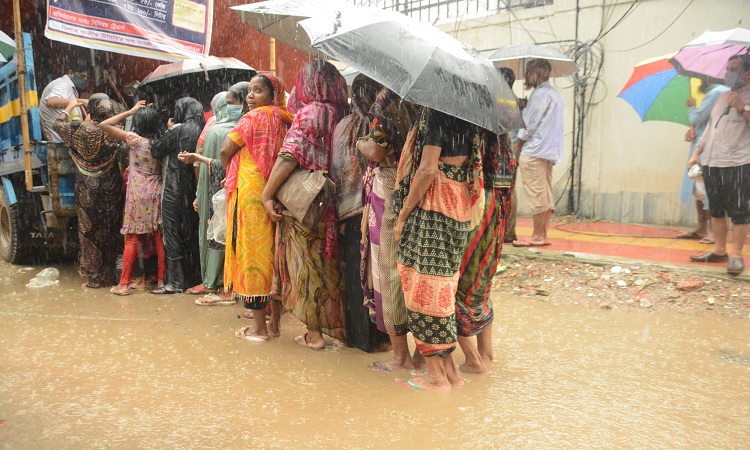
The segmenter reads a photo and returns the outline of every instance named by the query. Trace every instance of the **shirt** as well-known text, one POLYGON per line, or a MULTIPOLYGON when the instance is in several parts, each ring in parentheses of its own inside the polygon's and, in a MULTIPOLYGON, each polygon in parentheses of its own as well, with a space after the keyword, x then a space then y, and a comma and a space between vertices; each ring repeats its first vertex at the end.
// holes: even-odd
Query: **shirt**
MULTIPOLYGON (((697 146, 703 148, 702 157, 703 164, 712 167, 734 167, 750 163, 750 122, 744 119, 743 114, 731 107, 726 114, 728 92, 720 95, 711 111, 709 122, 697 146)), ((745 104, 750 104, 750 83, 737 90, 745 104)))
POLYGON ((711 111, 719 95, 730 90, 725 85, 715 84, 709 87, 700 105, 701 106, 689 108, 688 113, 688 117, 690 124, 694 126, 696 136, 700 137, 705 130, 709 120, 711 111))
POLYGON ((526 127, 519 130, 518 139, 525 141, 521 151, 521 155, 549 160, 555 163, 561 162, 563 154, 563 144, 564 104, 562 96, 558 91, 547 82, 543 82, 536 87, 529 97, 528 104, 523 111, 523 117, 526 127))
MULTIPOLYGON (((55 97, 65 99, 78 98, 78 94, 71 79, 66 75, 54 80, 47 85, 42 93, 41 100, 39 104, 39 110, 41 123, 43 134, 46 140, 52 142, 62 142, 62 138, 53 130, 53 125, 55 121, 64 110, 51 108, 47 106, 47 99, 55 97)), ((82 119, 80 109, 76 107, 71 114, 73 119, 82 119)))

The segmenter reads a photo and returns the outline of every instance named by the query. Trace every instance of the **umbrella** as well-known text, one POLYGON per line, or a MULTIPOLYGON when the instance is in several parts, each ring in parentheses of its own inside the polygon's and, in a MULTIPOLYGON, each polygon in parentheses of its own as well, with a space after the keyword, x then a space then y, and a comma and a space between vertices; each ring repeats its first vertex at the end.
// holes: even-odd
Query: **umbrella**
POLYGON ((6 34, 0 31, 0 62, 7 62, 13 55, 16 49, 15 41, 6 34))
POLYGON ((663 56, 646 60, 635 65, 632 76, 617 96, 628 102, 636 111, 643 121, 655 120, 672 122, 686 125, 690 125, 687 112, 686 98, 691 95, 698 101, 704 96, 697 91, 700 80, 679 75, 676 70, 668 61, 674 54, 663 56))
POLYGON ((231 7, 245 21, 262 33, 275 39, 305 52, 315 55, 318 51, 311 47, 310 39, 304 31, 297 27, 298 21, 329 11, 349 7, 349 5, 335 0, 270 0, 250 4, 231 7))
POLYGON ((457 117, 497 133, 522 126, 515 96, 495 67, 473 49, 432 26, 418 22, 396 12, 370 8, 354 8, 350 7, 331 14, 325 14, 301 21, 300 25, 306 30, 314 47, 338 60, 355 67, 361 72, 392 90, 404 99, 457 117))
POLYGON ((233 57, 220 57, 210 56, 205 58, 195 59, 187 59, 173 63, 161 65, 148 75, 144 79, 138 89, 143 91, 166 95, 171 94, 180 94, 184 91, 191 94, 206 91, 211 97, 217 92, 237 82, 250 80, 257 72, 252 67, 233 57))
POLYGON ((705 76, 715 82, 722 82, 725 74, 726 64, 731 56, 748 53, 750 45, 750 29, 736 28, 730 30, 715 32, 706 32, 683 47, 670 61, 677 69, 680 74, 695 77, 705 76))
POLYGON ((570 75, 577 71, 577 67, 574 61, 565 54, 554 48, 543 45, 527 44, 521 44, 501 47, 495 50, 488 52, 484 52, 487 58, 497 67, 507 67, 513 70, 517 79, 523 79, 525 74, 525 67, 527 62, 533 59, 545 59, 550 63, 552 71, 549 77, 560 77, 570 75))

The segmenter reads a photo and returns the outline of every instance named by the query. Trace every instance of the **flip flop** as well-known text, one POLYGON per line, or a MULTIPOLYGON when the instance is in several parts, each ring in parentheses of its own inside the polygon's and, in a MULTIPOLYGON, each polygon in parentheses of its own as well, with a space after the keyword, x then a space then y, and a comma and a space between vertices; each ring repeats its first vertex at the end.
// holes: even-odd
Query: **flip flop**
POLYGON ((314 350, 318 351, 324 349, 325 345, 322 347, 314 347, 309 345, 306 340, 307 334, 307 333, 304 335, 297 336, 293 339, 298 345, 314 350))
POLYGON ((685 232, 687 233, 682 233, 675 236, 676 239, 681 239, 698 240, 703 238, 705 236, 701 236, 694 232, 685 232))
POLYGON ((701 244, 713 244, 715 243, 714 239, 708 237, 704 237, 698 242, 701 244))
POLYGON ((115 286, 110 289, 110 292, 116 295, 121 296, 125 296, 129 295, 129 290, 124 292, 118 289, 118 286, 115 286))
POLYGON ((386 372, 392 372, 392 370, 383 364, 380 364, 382 363, 376 361, 372 363, 370 369, 373 370, 380 370, 386 372))
POLYGON ((537 247, 548 246, 552 244, 550 243, 534 243, 529 241, 521 240, 516 240, 512 242, 512 246, 515 247, 523 248, 528 247, 537 247))
POLYGON ((246 332, 252 328, 249 326, 244 326, 236 331, 234 335, 238 338, 243 339, 253 342, 265 343, 270 339, 264 339, 263 337, 253 334, 246 334, 246 332))
POLYGON ((167 285, 163 285, 165 286, 158 287, 154 289, 150 290, 150 293, 158 295, 171 294, 182 293, 182 290, 169 288, 168 287, 167 285))
POLYGON ((186 294, 197 295, 215 294, 216 290, 212 291, 206 289, 202 287, 200 288, 192 287, 184 291, 186 294))
POLYGON ((195 300, 195 304, 201 306, 222 306, 233 305, 237 302, 232 298, 228 299, 223 298, 215 294, 210 293, 202 297, 195 300))

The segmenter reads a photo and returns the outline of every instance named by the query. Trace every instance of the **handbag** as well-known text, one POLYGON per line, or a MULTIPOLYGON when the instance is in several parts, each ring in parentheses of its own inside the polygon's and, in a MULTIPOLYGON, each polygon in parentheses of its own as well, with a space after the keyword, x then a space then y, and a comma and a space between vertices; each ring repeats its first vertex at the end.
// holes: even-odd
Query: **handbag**
POLYGON ((311 170, 298 166, 279 188, 276 193, 276 198, 289 212, 296 219, 309 229, 315 228, 320 222, 333 199, 334 193, 334 183, 321 171, 311 170))

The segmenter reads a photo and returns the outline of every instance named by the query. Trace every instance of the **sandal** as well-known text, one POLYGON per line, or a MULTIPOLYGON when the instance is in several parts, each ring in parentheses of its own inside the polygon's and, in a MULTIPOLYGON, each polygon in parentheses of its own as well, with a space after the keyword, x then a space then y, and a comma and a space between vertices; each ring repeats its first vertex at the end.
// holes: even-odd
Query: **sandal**
POLYGON ((245 326, 235 331, 235 336, 238 338, 247 340, 253 342, 257 342, 262 343, 267 342, 270 338, 265 338, 253 333, 247 334, 247 332, 251 330, 251 326, 245 326))
POLYGON ((164 285, 151 290, 150 289, 150 293, 160 295, 167 294, 171 294, 182 293, 182 290, 172 288, 167 285, 164 285))
POLYGON ((129 295, 129 288, 126 287, 124 291, 122 290, 117 286, 113 286, 110 290, 110 292, 116 295, 121 296, 125 296, 129 295))
POLYGON ((186 290, 185 291, 186 294, 196 295, 200 295, 213 294, 217 292, 217 290, 209 290, 205 289, 204 284, 202 283, 198 285, 190 288, 186 290))
POLYGON ((215 294, 210 293, 200 298, 195 300, 195 304, 201 306, 215 306, 234 305, 236 302, 236 300, 232 298, 224 298, 219 296, 215 294))

